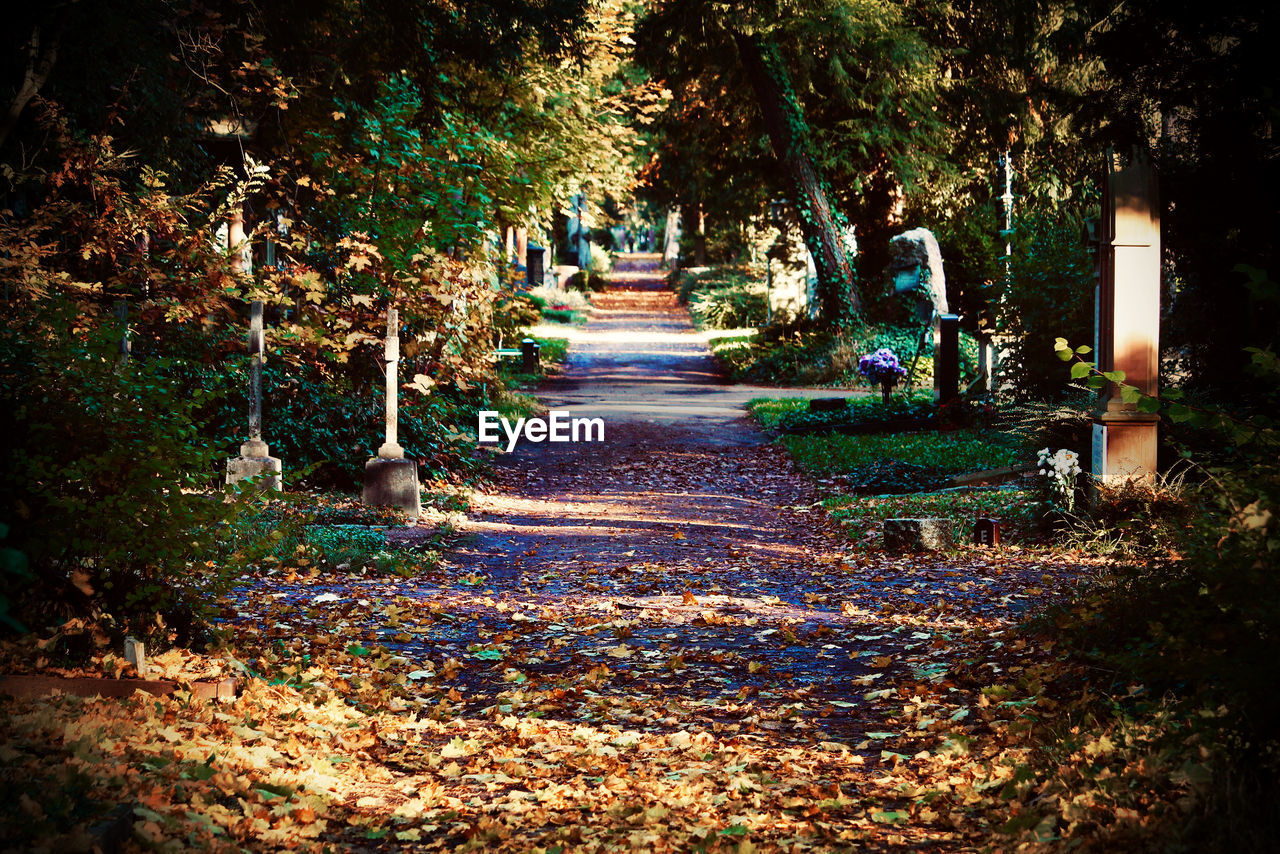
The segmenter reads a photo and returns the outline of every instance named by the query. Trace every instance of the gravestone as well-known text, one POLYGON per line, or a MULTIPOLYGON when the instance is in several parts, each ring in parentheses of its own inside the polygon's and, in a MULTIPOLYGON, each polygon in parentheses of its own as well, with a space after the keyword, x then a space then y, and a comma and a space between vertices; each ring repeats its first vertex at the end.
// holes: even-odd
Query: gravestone
POLYGON ((921 300, 920 309, 924 312, 919 319, 925 320, 933 314, 944 314, 948 312, 943 262, 939 246, 932 232, 924 228, 916 228, 894 237, 890 240, 891 258, 888 269, 893 276, 895 291, 900 294, 920 290, 925 292, 926 298, 921 300))
POLYGON ((1001 544, 1001 530, 999 521, 988 518, 979 518, 975 524, 973 534, 973 544, 996 547, 1001 544))
POLYGON ((567 286, 568 281, 581 269, 573 265, 555 265, 550 268, 554 282, 553 287, 559 290, 564 290, 567 286))
POLYGON ((947 549, 953 545, 952 524, 950 520, 941 518, 903 518, 901 519, 886 519, 883 524, 883 544, 886 551, 927 551, 947 549))
MULTIPOLYGON (((1146 157, 1135 154, 1129 167, 1116 171, 1109 155, 1104 187, 1104 206, 1100 230, 1099 275, 1096 294, 1094 350, 1099 371, 1124 371, 1125 383, 1152 397, 1158 393, 1158 367, 1161 273, 1160 222, 1157 173, 1146 157)), ((1093 427, 1092 473, 1098 483, 1151 478, 1156 470, 1158 415, 1139 411, 1136 404, 1124 404, 1119 389, 1110 383, 1100 394, 1093 427)))
MULTIPOLYGON (((899 294, 915 293, 916 297, 916 315, 919 321, 931 324, 935 357, 934 384, 935 400, 946 400, 942 383, 939 359, 942 350, 940 317, 949 313, 942 256, 936 238, 929 229, 916 228, 892 238, 890 242, 891 258, 888 268, 893 278, 895 292, 899 294)), ((917 349, 917 355, 923 347, 928 329, 923 329, 917 349)))
POLYGON ((544 285, 548 266, 549 248, 538 246, 530 242, 526 247, 525 260, 526 258, 527 282, 530 287, 540 287, 544 285))
POLYGON ((387 314, 387 328, 384 346, 386 410, 385 417, 385 441, 379 449, 378 456, 366 461, 362 499, 365 504, 377 506, 397 506, 414 518, 421 515, 421 500, 416 461, 405 457, 403 448, 398 442, 398 381, 397 374, 399 354, 398 331, 398 311, 389 307, 387 314))
POLYGON ((959 398, 960 367, 959 362, 959 327, 960 315, 944 314, 938 318, 938 345, 935 351, 935 376, 939 402, 946 403, 959 398))
POLYGON ((847 399, 843 397, 827 397, 823 398, 811 398, 808 402, 808 409, 812 412, 825 412, 844 411, 847 407, 847 399))
POLYGON ((250 364, 248 439, 241 447, 239 456, 229 459, 227 465, 226 484, 230 485, 252 478, 260 478, 258 484, 262 490, 282 490, 282 464, 280 459, 270 456, 268 446, 262 439, 262 373, 265 347, 263 324, 263 301, 255 300, 250 303, 250 326, 248 344, 250 364))

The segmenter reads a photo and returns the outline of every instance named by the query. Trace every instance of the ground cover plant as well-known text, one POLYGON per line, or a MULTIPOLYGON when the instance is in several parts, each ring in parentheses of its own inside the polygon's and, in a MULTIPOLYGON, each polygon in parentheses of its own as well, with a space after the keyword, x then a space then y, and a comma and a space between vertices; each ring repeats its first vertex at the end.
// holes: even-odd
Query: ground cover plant
POLYGON ((885 460, 893 460, 915 466, 931 467, 943 472, 958 473, 998 468, 1018 462, 1016 452, 1008 444, 983 431, 971 430, 955 430, 938 432, 875 434, 854 436, 838 434, 785 436, 779 440, 803 469, 820 476, 846 473, 859 467, 885 460))
POLYGON ((933 392, 927 391, 894 394, 887 405, 879 395, 848 397, 844 408, 832 411, 812 410, 808 398, 757 398, 748 402, 747 408, 763 429, 772 433, 796 432, 811 429, 816 430, 848 424, 873 424, 916 420, 923 426, 934 422, 933 392))

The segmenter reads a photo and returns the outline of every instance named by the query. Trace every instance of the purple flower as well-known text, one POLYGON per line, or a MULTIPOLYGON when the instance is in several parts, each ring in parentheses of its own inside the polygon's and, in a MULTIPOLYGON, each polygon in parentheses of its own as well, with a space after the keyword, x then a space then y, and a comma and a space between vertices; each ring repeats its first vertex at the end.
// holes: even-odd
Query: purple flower
POLYGON ((882 348, 873 353, 862 356, 859 361, 858 372, 873 384, 893 383, 899 378, 906 375, 907 371, 901 366, 897 357, 890 348, 882 348))

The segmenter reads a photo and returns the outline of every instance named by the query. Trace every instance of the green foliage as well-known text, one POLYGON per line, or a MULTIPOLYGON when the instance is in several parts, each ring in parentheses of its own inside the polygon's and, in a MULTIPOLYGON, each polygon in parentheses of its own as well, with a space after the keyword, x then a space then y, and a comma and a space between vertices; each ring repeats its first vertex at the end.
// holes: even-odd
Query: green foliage
MULTIPOLYGON (((712 337, 711 350, 727 368, 735 380, 781 385, 867 386, 857 371, 859 357, 882 347, 893 349, 905 366, 909 365, 920 331, 909 327, 865 327, 847 330, 835 335, 826 332, 798 331, 771 337, 780 330, 766 329, 763 334, 751 337, 712 337)), ((973 380, 977 372, 977 342, 963 332, 960 337, 961 381, 973 380)), ((932 336, 926 336, 926 344, 910 376, 914 385, 928 387, 932 385, 932 336)))
POLYGON ((1081 237, 1083 224, 1077 217, 1064 212, 1029 215, 1023 219, 1003 298, 999 304, 998 329, 1014 339, 1007 345, 1008 354, 1001 359, 1000 370, 1003 381, 1013 385, 1019 398, 1048 400, 1062 396, 1066 373, 1054 356, 1053 343, 1055 336, 1065 335, 1074 341, 1091 340, 1093 328, 1093 280, 1091 259, 1081 237))
POLYGON ((0 515, 15 522, 9 544, 26 555, 34 580, 10 573, 0 579, 15 618, 31 628, 42 628, 52 620, 101 614, 113 622, 117 632, 159 638, 172 631, 188 642, 198 637, 202 618, 234 577, 235 565, 220 560, 219 530, 249 507, 245 502, 224 503, 218 493, 209 494, 211 476, 228 452, 226 445, 206 439, 197 411, 214 399, 215 391, 183 387, 172 359, 117 361, 118 331, 109 325, 74 329, 74 306, 46 304, 41 321, 10 324, 0 334, 0 391, 10 443, 0 495, 0 515), (66 325, 48 324, 55 317, 66 325))
POLYGON ((931 391, 916 391, 892 396, 887 406, 879 394, 847 398, 845 410, 811 412, 808 405, 808 398, 784 398, 778 399, 758 398, 748 402, 747 408, 762 427, 771 432, 787 432, 798 428, 832 426, 856 423, 867 424, 908 419, 927 420, 935 414, 931 391))
POLYGON ((511 346, 522 337, 523 331, 540 320, 544 313, 535 300, 524 294, 512 294, 501 297, 495 302, 492 325, 496 346, 511 346))
POLYGON ((599 292, 605 290, 608 284, 608 277, 601 273, 592 272, 588 270, 579 270, 570 276, 566 283, 566 287, 571 291, 582 293, 599 292))
MULTIPOLYGON (((34 579, 29 569, 29 563, 25 554, 16 549, 0 545, 0 591, 12 591, 22 585, 34 579)), ((12 615, 13 604, 8 596, 4 592, 0 592, 0 624, 13 631, 24 632, 27 628, 12 615)), ((9 537, 9 526, 0 522, 0 542, 9 537)))
POLYGON ((700 329, 736 329, 761 326, 767 321, 767 306, 764 282, 751 267, 724 265, 694 272, 681 271, 675 283, 675 289, 681 301, 688 305, 693 319, 700 329))
MULTIPOLYGON (((360 376, 312 362, 292 362, 276 356, 267 360, 263 373, 264 401, 264 435, 273 455, 283 460, 287 471, 306 471, 297 481, 299 486, 351 491, 360 487, 365 463, 382 443, 385 426, 385 406, 375 370, 360 376)), ((419 393, 402 389, 398 405, 398 436, 408 455, 420 461, 424 481, 445 475, 466 477, 476 471, 478 462, 456 426, 473 422, 476 405, 455 395, 419 393)), ((220 363, 175 363, 174 369, 184 386, 218 391, 217 396, 202 401, 200 416, 209 435, 219 436, 230 445, 243 440, 247 415, 247 356, 220 363)))

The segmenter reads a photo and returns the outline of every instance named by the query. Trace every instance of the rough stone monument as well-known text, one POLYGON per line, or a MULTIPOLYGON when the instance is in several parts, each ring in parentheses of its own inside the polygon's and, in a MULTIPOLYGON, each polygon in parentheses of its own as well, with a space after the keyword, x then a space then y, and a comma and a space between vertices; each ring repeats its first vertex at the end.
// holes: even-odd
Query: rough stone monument
POLYGON ((930 230, 923 228, 916 228, 891 238, 891 258, 888 269, 893 274, 895 291, 900 294, 920 290, 927 294, 928 299, 922 299, 919 308, 925 314, 919 319, 926 320, 933 312, 939 315, 948 313, 943 260, 938 243, 930 230))
MULTIPOLYGON (((920 322, 931 324, 935 356, 934 389, 936 400, 947 400, 946 391, 943 387, 940 368, 942 348, 940 317, 949 314, 946 291, 943 261, 938 243, 930 230, 916 227, 890 240, 891 258, 888 268, 893 277, 895 292, 899 294, 916 293, 916 316, 920 322)), ((922 350, 927 330, 922 330, 916 354, 922 350)))
POLYGON ((399 507, 412 517, 421 516, 421 500, 416 461, 405 456, 403 447, 398 444, 398 311, 389 307, 387 314, 387 329, 384 347, 386 405, 385 439, 376 456, 366 462, 362 501, 370 505, 399 507))
MULTIPOLYGON (((1109 155, 1105 178, 1103 215, 1100 230, 1100 268, 1096 293, 1094 350, 1099 371, 1124 371, 1124 382, 1149 396, 1157 395, 1160 312, 1161 266, 1160 222, 1157 173, 1147 158, 1136 154, 1128 167, 1116 171, 1109 155)), ((1093 427, 1092 473, 1099 484, 1151 478, 1156 471, 1158 415, 1139 411, 1136 404, 1125 404, 1118 389, 1111 383, 1100 394, 1093 427)))
POLYGON ((263 302, 256 300, 250 303, 250 325, 248 347, 250 356, 249 415, 249 438, 241 447, 239 456, 229 459, 227 465, 226 483, 230 485, 251 478, 259 478, 258 484, 261 488, 279 491, 282 487, 282 464, 280 459, 270 456, 268 446, 262 439, 262 372, 264 357, 263 302))

